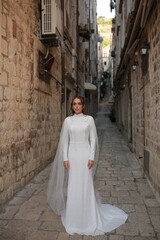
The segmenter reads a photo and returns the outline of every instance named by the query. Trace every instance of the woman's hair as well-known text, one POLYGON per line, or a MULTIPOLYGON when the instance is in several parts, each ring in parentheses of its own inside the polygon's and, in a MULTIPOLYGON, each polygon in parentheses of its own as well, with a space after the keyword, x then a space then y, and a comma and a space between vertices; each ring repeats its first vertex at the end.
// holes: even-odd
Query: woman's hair
POLYGON ((75 112, 74 111, 72 107, 73 107, 73 102, 76 98, 80 100, 83 108, 82 109, 82 113, 84 113, 85 100, 84 97, 80 96, 76 96, 72 99, 71 104, 71 111, 73 116, 75 112))

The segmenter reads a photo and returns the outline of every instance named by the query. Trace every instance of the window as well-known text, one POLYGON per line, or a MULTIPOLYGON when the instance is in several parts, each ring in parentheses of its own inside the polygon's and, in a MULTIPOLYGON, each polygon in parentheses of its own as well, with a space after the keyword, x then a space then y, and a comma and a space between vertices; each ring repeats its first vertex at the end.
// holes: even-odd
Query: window
POLYGON ((34 89, 36 89, 38 91, 43 92, 47 94, 52 95, 52 91, 50 81, 50 77, 48 73, 48 72, 50 73, 49 67, 51 67, 45 64, 48 62, 44 62, 44 60, 46 56, 46 49, 42 43, 40 42, 38 38, 34 38, 34 71, 33 75, 34 83, 34 89))
POLYGON ((46 55, 42 52, 39 50, 39 78, 49 84, 50 84, 51 73, 50 72, 52 65, 54 61, 54 56, 50 53, 48 51, 46 55))
POLYGON ((49 84, 50 84, 50 76, 47 68, 45 64, 45 56, 40 50, 39 53, 39 78, 43 81, 44 81, 49 84))

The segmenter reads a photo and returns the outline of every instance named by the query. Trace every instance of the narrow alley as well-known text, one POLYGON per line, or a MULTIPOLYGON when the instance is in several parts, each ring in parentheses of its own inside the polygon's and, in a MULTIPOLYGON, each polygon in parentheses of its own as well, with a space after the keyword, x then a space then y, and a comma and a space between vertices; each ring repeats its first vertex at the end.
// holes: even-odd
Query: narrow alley
POLYGON ((5 207, 4 205, 3 213, 0 214, 0 240, 92 240, 156 240, 160 239, 160 205, 153 194, 147 181, 143 176, 143 172, 134 156, 130 151, 125 140, 114 123, 112 123, 108 117, 107 105, 101 103, 96 119, 100 145, 100 156, 96 172, 95 183, 96 188, 99 190, 103 203, 109 203, 119 207, 129 214, 129 217, 126 223, 117 229, 104 235, 95 237, 75 235, 71 236, 66 233, 64 227, 62 226, 60 217, 55 215, 48 206, 46 200, 46 192, 50 169, 50 165, 42 171, 35 177, 20 191, 16 195, 5 207))

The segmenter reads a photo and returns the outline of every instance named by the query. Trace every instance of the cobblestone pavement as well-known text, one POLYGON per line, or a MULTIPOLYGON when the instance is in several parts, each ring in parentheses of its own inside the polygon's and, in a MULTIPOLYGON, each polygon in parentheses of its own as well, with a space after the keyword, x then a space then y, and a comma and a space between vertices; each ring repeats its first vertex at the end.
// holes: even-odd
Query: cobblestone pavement
POLYGON ((143 172, 134 156, 130 151, 125 140, 124 139, 114 123, 111 123, 109 119, 105 118, 105 114, 101 113, 100 112, 96 120, 97 124, 100 143, 100 157, 96 173, 95 184, 101 193, 103 203, 109 203, 119 207, 129 214, 129 217, 126 223, 115 230, 102 236, 95 236, 97 237, 75 235, 71 236, 66 233, 64 228, 61 223, 60 217, 54 214, 46 203, 46 192, 50 167, 50 165, 40 173, 27 185, 6 205, 4 213, 0 214, 0 240, 156 240, 160 239, 160 205, 155 198, 146 179, 143 176, 143 172))

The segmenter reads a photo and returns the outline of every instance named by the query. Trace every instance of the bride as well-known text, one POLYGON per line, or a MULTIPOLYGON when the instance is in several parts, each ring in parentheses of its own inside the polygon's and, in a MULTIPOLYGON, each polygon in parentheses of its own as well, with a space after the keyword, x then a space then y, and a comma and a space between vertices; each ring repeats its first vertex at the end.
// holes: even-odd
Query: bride
POLYGON ((84 98, 80 96, 72 99, 71 107, 73 115, 66 118, 64 121, 56 154, 53 164, 49 181, 47 199, 50 206, 56 214, 61 215, 62 222, 67 232, 72 235, 75 233, 83 235, 100 235, 113 230, 123 224, 124 224, 128 216, 124 211, 114 206, 107 204, 101 204, 99 200, 97 200, 93 184, 93 177, 95 170, 96 162, 98 159, 98 141, 96 129, 94 121, 92 117, 84 114, 84 98))

